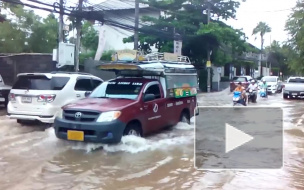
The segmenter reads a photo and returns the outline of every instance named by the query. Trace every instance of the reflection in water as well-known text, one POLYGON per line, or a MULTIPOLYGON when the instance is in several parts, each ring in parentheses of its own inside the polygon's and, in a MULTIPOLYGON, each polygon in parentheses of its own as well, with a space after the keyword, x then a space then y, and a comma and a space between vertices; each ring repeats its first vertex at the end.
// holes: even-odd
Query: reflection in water
MULTIPOLYGON (((136 137, 124 137, 121 143, 117 145, 92 144, 62 141, 56 138, 52 128, 44 131, 34 127, 21 126, 14 121, 1 116, 0 126, 1 130, 0 137, 0 190, 10 189, 22 190, 33 189, 42 190, 77 189, 186 189, 303 189, 304 185, 303 169, 304 165, 303 125, 304 103, 296 101, 288 102, 281 100, 281 96, 271 96, 267 101, 261 100, 254 106, 277 105, 283 107, 284 111, 285 142, 284 149, 284 170, 263 170, 238 172, 234 171, 220 171, 216 172, 206 171, 196 171, 193 166, 193 153, 194 130, 193 121, 191 126, 184 124, 179 124, 173 128, 145 139, 136 137)), ((231 97, 226 92, 222 92, 217 96, 203 95, 199 102, 208 105, 231 105, 231 97), (220 99, 219 103, 212 103, 216 98, 220 99)))

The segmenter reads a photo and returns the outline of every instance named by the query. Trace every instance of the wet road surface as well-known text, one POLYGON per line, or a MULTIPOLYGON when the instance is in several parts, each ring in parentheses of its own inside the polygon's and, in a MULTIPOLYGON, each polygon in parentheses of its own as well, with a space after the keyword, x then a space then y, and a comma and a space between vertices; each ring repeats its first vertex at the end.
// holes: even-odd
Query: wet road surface
MULTIPOLYGON (((157 189, 195 189, 304 189, 304 128, 303 124, 304 116, 304 101, 298 100, 283 100, 281 94, 270 96, 268 100, 259 100, 255 106, 281 106, 284 110, 284 161, 285 167, 281 170, 255 170, 239 172, 233 171, 212 172, 208 171, 195 171, 193 157, 194 125, 179 124, 173 128, 147 138, 129 137, 124 137, 119 145, 107 145, 80 143, 63 141, 56 138, 52 127, 46 130, 36 126, 21 126, 14 120, 8 120, 5 116, 5 110, 0 111, 0 190, 40 190, 95 189, 140 189, 144 190, 157 189), (100 150, 103 145, 104 149, 100 150)), ((205 94, 199 96, 199 105, 231 105, 232 96, 227 90, 219 93, 205 94)))

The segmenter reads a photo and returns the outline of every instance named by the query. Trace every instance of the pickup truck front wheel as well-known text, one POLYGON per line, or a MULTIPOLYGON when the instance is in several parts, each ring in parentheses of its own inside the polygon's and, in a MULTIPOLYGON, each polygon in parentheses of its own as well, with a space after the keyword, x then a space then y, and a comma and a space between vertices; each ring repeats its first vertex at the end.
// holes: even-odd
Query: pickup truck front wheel
POLYGON ((288 99, 288 95, 287 94, 283 94, 283 99, 288 99))
POLYGON ((186 111, 185 110, 181 113, 180 118, 180 122, 181 122, 185 123, 190 124, 190 114, 186 111))
POLYGON ((129 123, 126 128, 123 134, 124 136, 131 135, 135 136, 142 137, 142 133, 141 129, 140 124, 139 124, 136 122, 131 122, 133 123, 129 123))

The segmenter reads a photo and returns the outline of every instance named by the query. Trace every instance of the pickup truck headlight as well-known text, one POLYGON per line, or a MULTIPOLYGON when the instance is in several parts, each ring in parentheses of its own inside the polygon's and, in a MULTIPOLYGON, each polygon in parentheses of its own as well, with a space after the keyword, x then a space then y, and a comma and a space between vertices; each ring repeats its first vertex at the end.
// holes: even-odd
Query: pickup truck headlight
POLYGON ((105 112, 101 113, 97 120, 97 122, 109 122, 114 120, 118 118, 121 114, 121 112, 119 111, 107 111, 109 112, 105 112))
POLYGON ((61 119, 63 118, 63 109, 60 109, 57 114, 57 117, 61 119))

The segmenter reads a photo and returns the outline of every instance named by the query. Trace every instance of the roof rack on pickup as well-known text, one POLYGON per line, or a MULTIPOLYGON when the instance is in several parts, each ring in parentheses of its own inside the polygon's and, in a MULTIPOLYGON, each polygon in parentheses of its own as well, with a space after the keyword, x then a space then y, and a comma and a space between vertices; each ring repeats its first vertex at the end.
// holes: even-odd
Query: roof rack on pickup
POLYGON ((149 62, 154 61, 172 63, 189 64, 191 64, 189 57, 185 56, 179 56, 175 54, 171 53, 166 53, 155 52, 145 55, 146 60, 149 62))
POLYGON ((80 72, 76 72, 62 71, 52 71, 51 74, 72 74, 87 75, 93 75, 89 73, 80 72))

